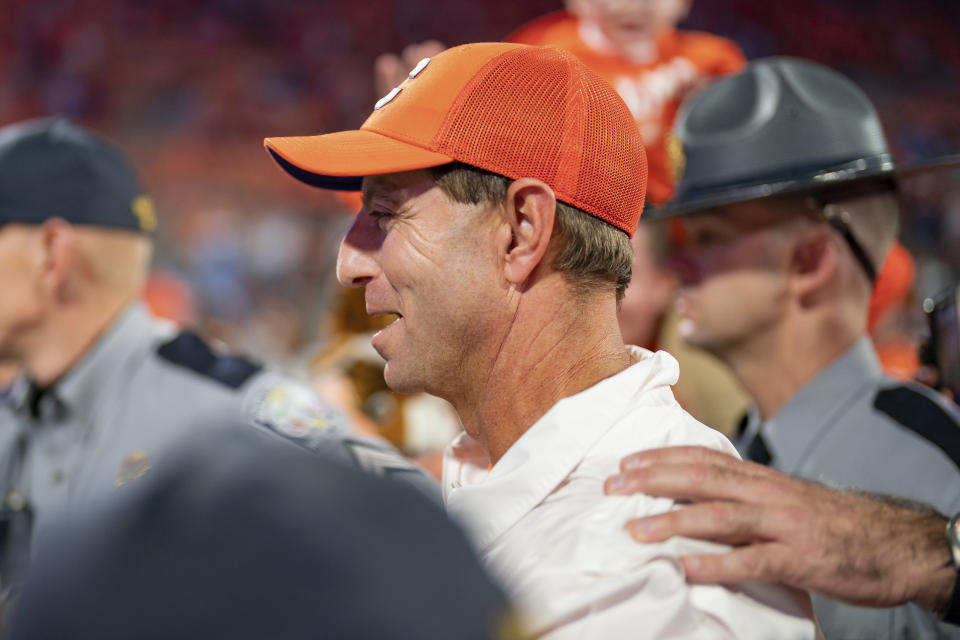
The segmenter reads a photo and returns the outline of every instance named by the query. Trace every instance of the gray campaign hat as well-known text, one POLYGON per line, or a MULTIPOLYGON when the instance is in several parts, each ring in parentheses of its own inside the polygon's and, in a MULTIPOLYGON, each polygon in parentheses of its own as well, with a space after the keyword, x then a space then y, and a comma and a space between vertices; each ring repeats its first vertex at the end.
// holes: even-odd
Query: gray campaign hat
POLYGON ((682 149, 682 171, 673 200, 651 211, 651 218, 662 218, 779 194, 826 190, 892 179, 903 173, 960 163, 960 155, 912 167, 896 167, 886 142, 878 115, 867 95, 847 77, 820 64, 789 57, 770 57, 751 62, 743 72, 720 79, 687 101, 678 116, 674 131, 682 149))
POLYGON ((144 194, 132 166, 118 149, 100 137, 63 119, 46 118, 19 122, 0 128, 0 225, 12 222, 31 224, 39 224, 51 218, 61 218, 71 223, 124 229, 145 233, 151 232, 157 225, 152 201, 144 194))

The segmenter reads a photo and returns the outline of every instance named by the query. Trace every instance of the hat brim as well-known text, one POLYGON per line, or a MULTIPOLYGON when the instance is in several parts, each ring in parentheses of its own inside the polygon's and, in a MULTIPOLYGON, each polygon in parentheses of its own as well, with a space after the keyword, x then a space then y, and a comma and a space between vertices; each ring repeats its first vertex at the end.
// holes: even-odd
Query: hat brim
POLYGON ((361 129, 314 136, 268 138, 264 140, 264 145, 276 162, 294 178, 309 185, 321 188, 342 191, 360 191, 363 177, 367 176, 423 169, 455 161, 451 157, 368 130, 361 129))
POLYGON ((650 221, 692 214, 723 206, 781 195, 818 191, 862 181, 907 178, 938 170, 960 166, 960 154, 920 162, 907 166, 897 166, 885 156, 874 162, 864 159, 799 178, 765 181, 752 184, 739 184, 679 197, 663 205, 648 207, 642 216, 650 221))

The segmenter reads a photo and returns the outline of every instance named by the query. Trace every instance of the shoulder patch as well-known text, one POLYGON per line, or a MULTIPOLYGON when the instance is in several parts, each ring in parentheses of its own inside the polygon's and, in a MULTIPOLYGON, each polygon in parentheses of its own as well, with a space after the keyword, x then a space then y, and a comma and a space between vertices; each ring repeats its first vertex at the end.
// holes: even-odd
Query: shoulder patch
POLYGON ((160 357, 174 364, 191 370, 203 376, 234 389, 241 387, 247 380, 262 369, 261 365, 241 357, 224 355, 216 352, 199 336, 186 330, 159 347, 156 352, 160 357))
POLYGON ((341 446, 341 440, 349 435, 352 430, 346 416, 326 403, 304 385, 276 376, 272 378, 268 375, 251 389, 245 400, 245 411, 253 425, 314 452, 328 451, 333 447, 341 446))
POLYGON ((940 449, 960 468, 960 423, 958 417, 939 404, 935 400, 908 386, 902 385, 880 390, 875 397, 873 406, 877 410, 884 413, 903 426, 918 434, 940 449))
POLYGON ((289 439, 311 442, 317 436, 331 427, 336 427, 333 431, 347 432, 344 418, 320 400, 318 396, 303 386, 291 383, 282 383, 262 390, 251 403, 252 416, 254 423, 267 428, 289 439))

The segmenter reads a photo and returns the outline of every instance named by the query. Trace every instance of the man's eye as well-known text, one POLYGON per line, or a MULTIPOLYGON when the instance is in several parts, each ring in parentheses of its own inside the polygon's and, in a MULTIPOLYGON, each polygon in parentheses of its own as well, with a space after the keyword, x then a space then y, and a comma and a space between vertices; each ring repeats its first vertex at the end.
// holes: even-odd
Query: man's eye
POLYGON ((393 217, 393 214, 385 211, 379 210, 372 210, 369 212, 369 216, 381 225, 387 220, 393 217))

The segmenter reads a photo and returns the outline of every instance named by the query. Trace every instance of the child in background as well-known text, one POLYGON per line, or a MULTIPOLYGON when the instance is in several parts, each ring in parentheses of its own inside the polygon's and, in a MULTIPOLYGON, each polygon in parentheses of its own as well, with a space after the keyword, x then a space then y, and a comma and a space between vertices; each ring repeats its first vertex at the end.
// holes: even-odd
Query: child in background
POLYGON ((671 198, 676 174, 682 170, 682 152, 670 144, 670 131, 680 103, 691 91, 715 77, 739 71, 745 63, 744 55, 736 44, 730 40, 701 32, 676 30, 676 26, 689 12, 691 0, 566 0, 566 10, 552 13, 530 22, 507 37, 508 41, 528 44, 557 46, 571 52, 611 84, 625 101, 639 125, 647 151, 649 174, 647 200, 655 206, 671 198))

